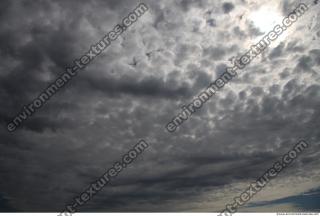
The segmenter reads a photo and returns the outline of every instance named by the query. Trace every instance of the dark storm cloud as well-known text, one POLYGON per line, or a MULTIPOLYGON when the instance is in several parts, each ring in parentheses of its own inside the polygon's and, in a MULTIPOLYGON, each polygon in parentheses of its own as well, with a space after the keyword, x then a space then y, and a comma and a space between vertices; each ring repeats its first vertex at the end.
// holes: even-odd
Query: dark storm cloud
POLYGON ((190 96, 191 93, 190 86, 185 83, 180 84, 175 80, 168 80, 166 82, 160 78, 152 77, 146 77, 141 80, 138 80, 133 77, 125 76, 119 80, 105 79, 98 78, 96 79, 88 77, 87 79, 83 80, 83 84, 79 88, 85 91, 88 90, 93 91, 97 90, 110 95, 114 96, 118 96, 121 94, 126 94, 138 96, 146 96, 168 98, 173 98, 190 96))
POLYGON ((209 19, 206 21, 208 22, 206 23, 212 27, 216 27, 217 25, 216 20, 214 19, 209 19))
MULTIPOLYGON (((254 155, 249 158, 244 159, 244 155, 234 154, 236 155, 221 155, 211 156, 199 155, 199 157, 184 157, 182 154, 178 161, 186 167, 175 171, 169 171, 162 174, 148 177, 140 177, 136 179, 130 179, 125 182, 118 182, 113 185, 116 187, 121 187, 132 185, 134 189, 120 195, 110 192, 104 196, 97 198, 102 200, 96 204, 98 206, 107 200, 109 201, 105 209, 117 209, 122 203, 134 203, 132 211, 142 211, 144 210, 151 211, 155 208, 159 211, 165 211, 165 209, 158 208, 154 206, 151 208, 147 208, 140 203, 152 203, 167 202, 173 199, 181 199, 184 197, 195 197, 199 195, 210 188, 224 185, 229 183, 235 179, 244 179, 253 178, 259 174, 261 167, 265 167, 268 163, 265 162, 267 161, 272 164, 272 160, 276 159, 276 155, 260 154, 254 155), (228 161, 237 161, 238 165, 228 167, 229 171, 223 170, 214 172, 205 170, 201 171, 203 166, 214 165, 212 164, 226 166, 222 163, 228 161), (244 171, 248 176, 243 176, 244 171), (255 163, 255 167, 251 165, 255 163), (195 175, 192 173, 199 173, 195 175)), ((85 209, 91 210, 96 208, 92 206, 85 209)), ((162 161, 163 165, 169 166, 165 161, 162 161)), ((124 210, 128 211, 125 206, 124 210)))
POLYGON ((224 3, 222 4, 224 5, 222 5, 224 13, 228 13, 232 11, 234 9, 234 5, 232 3, 228 2, 224 3))
POLYGON ((11 207, 10 206, 7 199, 5 199, 1 194, 0 197, 0 211, 3 212, 9 212, 16 211, 11 207))
MULTIPOLYGON (((140 139, 145 138, 151 143, 150 148, 81 210, 125 212, 130 211, 217 211, 241 189, 260 175, 295 144, 298 139, 307 138, 311 145, 308 151, 278 178, 285 183, 275 182, 269 192, 275 196, 265 200, 277 199, 298 194, 293 188, 305 191, 317 186, 320 118, 319 83, 320 48, 311 36, 319 31, 318 20, 313 21, 308 34, 301 23, 294 34, 270 48, 220 91, 173 135, 164 133, 164 126, 177 111, 225 70, 232 58, 244 52, 253 41, 261 36, 260 29, 248 19, 250 12, 271 2, 241 1, 223 2, 190 0, 166 1, 145 1, 150 10, 93 62, 12 135, 1 127, 0 156, 0 209, 23 211, 59 211, 88 184, 97 178, 140 139), (302 178, 315 179, 306 185, 302 178)), ((35 97, 69 65, 124 17, 137 5, 136 1, 123 0, 119 1, 1 1, 0 12, 0 89, 0 119, 3 126, 26 104, 35 97)), ((288 11, 296 4, 292 1, 284 1, 280 6, 274 1, 272 5, 275 10, 288 11)))
POLYGON ((290 13, 296 6, 296 2, 291 0, 285 0, 281 2, 283 15, 286 15, 290 13))
POLYGON ((214 47, 210 46, 209 48, 205 49, 204 48, 204 53, 202 53, 206 56, 209 56, 210 59, 216 60, 220 60, 224 57, 226 53, 226 49, 225 48, 220 46, 214 47))
POLYGON ((280 44, 270 52, 269 57, 271 59, 277 58, 281 56, 284 48, 285 48, 284 45, 285 47, 284 43, 282 43, 280 44))
POLYGON ((204 4, 201 2, 203 2, 202 0, 198 1, 200 0, 182 0, 180 3, 181 8, 185 11, 189 10, 191 8, 196 7, 200 7, 204 4))
POLYGON ((218 66, 217 64, 216 71, 216 76, 219 77, 226 71, 227 65, 225 64, 219 64, 218 66))

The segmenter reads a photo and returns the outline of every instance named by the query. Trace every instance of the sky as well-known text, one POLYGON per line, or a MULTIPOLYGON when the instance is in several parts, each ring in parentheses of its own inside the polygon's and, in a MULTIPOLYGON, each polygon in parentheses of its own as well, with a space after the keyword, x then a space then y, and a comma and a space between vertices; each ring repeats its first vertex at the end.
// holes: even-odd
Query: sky
POLYGON ((0 211, 60 211, 91 182, 99 177, 141 139, 148 141, 150 147, 134 162, 79 211, 101 212, 218 212, 237 196, 270 167, 300 139, 306 140, 310 145, 296 161, 274 179, 239 211, 275 212, 280 211, 319 211, 320 195, 320 168, 319 164, 320 136, 320 83, 320 49, 319 42, 320 36, 319 5, 317 1, 235 0, 222 1, 204 0, 144 0, 149 10, 44 106, 12 133, 6 130, 7 123, 63 72, 65 67, 69 65, 116 25, 141 2, 134 0, 85 0, 77 1, 47 0, 21 1, 1 0, 0 5, 0 122, 0 211), (234 58, 242 55, 280 20, 287 15, 301 2, 310 5, 310 9, 277 40, 212 98, 174 133, 167 133, 165 125, 187 104, 221 74, 234 58))

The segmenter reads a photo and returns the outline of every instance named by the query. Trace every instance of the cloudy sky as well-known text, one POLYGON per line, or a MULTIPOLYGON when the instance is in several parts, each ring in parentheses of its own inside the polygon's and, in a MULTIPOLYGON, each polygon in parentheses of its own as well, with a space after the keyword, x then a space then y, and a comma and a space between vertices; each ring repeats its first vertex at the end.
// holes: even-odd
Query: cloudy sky
POLYGON ((1 121, 0 138, 0 211, 60 211, 91 182, 102 174, 140 139, 144 138, 151 146, 127 169, 79 211, 117 212, 136 211, 210 212, 219 211, 286 152, 302 137, 311 145, 289 168, 284 171, 246 205, 240 211, 320 211, 320 158, 320 110, 320 49, 319 42, 320 36, 319 5, 317 1, 235 0, 224 1, 202 0, 150 0, 143 2, 149 6, 149 11, 124 33, 113 44, 17 130, 13 134, 6 131, 6 125, 19 111, 42 91, 75 59, 85 53, 91 45, 99 40, 140 3, 134 0, 78 1, 47 0, 21 1, 2 0, 0 4, 0 117, 1 121), (188 103, 224 70, 234 57, 239 57, 272 28, 274 23, 294 9, 301 1, 311 6, 304 16, 248 66, 174 133, 169 134, 164 127, 180 110, 181 106, 188 103))

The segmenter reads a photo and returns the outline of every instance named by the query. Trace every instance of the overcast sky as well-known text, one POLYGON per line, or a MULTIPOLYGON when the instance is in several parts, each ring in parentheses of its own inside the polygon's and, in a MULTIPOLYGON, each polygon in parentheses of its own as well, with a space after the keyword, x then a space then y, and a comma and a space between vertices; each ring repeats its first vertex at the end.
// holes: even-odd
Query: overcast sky
POLYGON ((284 171, 240 211, 295 211, 299 210, 319 211, 320 193, 319 161, 320 137, 320 82, 320 40, 319 4, 315 5, 313 1, 239 0, 220 1, 206 0, 149 0, 144 2, 150 10, 145 14, 60 92, 12 134, 6 130, 6 123, 14 117, 24 105, 29 103, 75 59, 86 53, 91 44, 97 42, 140 3, 133 0, 40 1, 0 0, 0 117, 2 125, 0 132, 0 211, 59 211, 86 187, 91 182, 100 176, 142 137, 151 145, 130 167, 123 172, 80 211, 219 211, 236 196, 245 189, 301 138, 307 140, 310 146, 299 159, 284 171), (282 36, 248 66, 174 133, 170 134, 165 129, 165 125, 179 112, 182 105, 189 103, 230 64, 233 57, 242 55, 269 30, 266 26, 273 28, 273 23, 293 10, 301 2, 310 5, 310 9, 282 36))

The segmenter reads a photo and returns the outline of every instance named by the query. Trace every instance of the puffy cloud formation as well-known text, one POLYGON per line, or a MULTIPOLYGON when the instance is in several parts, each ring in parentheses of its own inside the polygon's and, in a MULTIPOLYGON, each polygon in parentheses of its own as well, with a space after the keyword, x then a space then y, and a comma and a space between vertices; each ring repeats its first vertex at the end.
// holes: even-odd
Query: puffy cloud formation
MULTIPOLYGON (((319 79, 320 53, 319 40, 320 34, 319 5, 310 0, 305 3, 312 5, 306 14, 216 95, 198 112, 174 134, 166 133, 165 126, 178 111, 220 74, 233 58, 244 53, 266 33, 260 24, 274 17, 258 17, 256 21, 250 18, 253 12, 269 8, 280 17, 285 16, 298 5, 298 1, 252 0, 215 1, 208 0, 144 1, 150 9, 102 54, 57 94, 40 110, 13 133, 8 133, 5 126, 24 106, 30 102, 70 64, 118 23, 138 5, 138 1, 121 0, 19 1, 2 0, 0 8, 0 75, 1 95, 0 118, 3 126, 0 131, 0 175, 0 208, 4 211, 60 211, 91 182, 100 176, 141 138, 145 138, 151 146, 143 155, 79 211, 219 211, 293 146, 299 139, 304 138, 310 143, 309 149, 284 172, 250 202, 253 206, 245 206, 242 211, 259 211, 296 210, 297 206, 291 203, 277 205, 273 201, 300 195, 319 187, 320 89, 319 79)), ((306 210, 316 210, 311 206, 306 210)))

